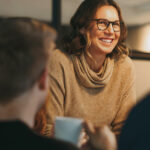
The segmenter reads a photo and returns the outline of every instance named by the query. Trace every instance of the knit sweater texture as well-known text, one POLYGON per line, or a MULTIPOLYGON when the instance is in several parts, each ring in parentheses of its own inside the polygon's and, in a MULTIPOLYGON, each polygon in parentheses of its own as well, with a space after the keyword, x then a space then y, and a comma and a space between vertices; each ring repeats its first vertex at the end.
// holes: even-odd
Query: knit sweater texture
POLYGON ((131 108, 135 105, 136 101, 135 86, 135 71, 134 66, 131 60, 128 56, 121 58, 116 62, 114 59, 107 57, 102 67, 98 73, 95 72, 90 69, 84 57, 84 53, 79 56, 72 55, 70 56, 61 51, 57 49, 57 50, 52 51, 50 59, 49 68, 50 93, 48 101, 46 108, 47 124, 47 128, 45 132, 46 135, 52 135, 52 127, 54 123, 56 116, 64 116, 71 117, 82 118, 91 122, 96 126, 100 126, 106 124, 111 128, 113 132, 117 135, 120 133, 122 126, 131 108))

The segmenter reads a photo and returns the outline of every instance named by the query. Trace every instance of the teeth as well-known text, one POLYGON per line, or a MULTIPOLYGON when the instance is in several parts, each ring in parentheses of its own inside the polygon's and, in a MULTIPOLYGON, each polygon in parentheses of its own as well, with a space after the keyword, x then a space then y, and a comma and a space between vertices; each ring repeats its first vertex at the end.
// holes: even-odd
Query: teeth
POLYGON ((112 40, 106 39, 101 39, 102 41, 108 43, 112 43, 112 40))

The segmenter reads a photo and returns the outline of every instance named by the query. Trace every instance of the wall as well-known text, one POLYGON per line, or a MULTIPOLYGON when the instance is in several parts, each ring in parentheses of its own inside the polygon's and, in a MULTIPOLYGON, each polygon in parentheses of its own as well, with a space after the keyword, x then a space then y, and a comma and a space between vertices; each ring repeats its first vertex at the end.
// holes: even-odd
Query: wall
POLYGON ((51 20, 52 16, 52 10, 51 8, 52 4, 52 0, 0 0, 0 16, 4 15, 5 16, 25 16, 32 17, 38 19, 49 21, 51 20))
MULTIPOLYGON (((52 21, 52 0, 0 0, 0 17, 1 15, 10 16, 26 16, 47 21, 52 21)), ((70 20, 71 17, 79 5, 83 0, 62 0, 62 8, 61 12, 62 18, 62 24, 68 24, 70 20)))
POLYGON ((135 64, 136 74, 136 84, 137 98, 138 100, 142 98, 147 92, 150 92, 150 61, 142 60, 133 60, 134 64, 135 64))

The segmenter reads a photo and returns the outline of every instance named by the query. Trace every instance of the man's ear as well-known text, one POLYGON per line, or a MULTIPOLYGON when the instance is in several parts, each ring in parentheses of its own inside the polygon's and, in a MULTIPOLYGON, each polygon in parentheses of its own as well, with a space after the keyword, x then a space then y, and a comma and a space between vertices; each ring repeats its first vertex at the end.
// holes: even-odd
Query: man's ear
POLYGON ((48 70, 46 67, 42 72, 40 76, 38 81, 39 89, 41 90, 45 90, 47 88, 48 82, 48 70))

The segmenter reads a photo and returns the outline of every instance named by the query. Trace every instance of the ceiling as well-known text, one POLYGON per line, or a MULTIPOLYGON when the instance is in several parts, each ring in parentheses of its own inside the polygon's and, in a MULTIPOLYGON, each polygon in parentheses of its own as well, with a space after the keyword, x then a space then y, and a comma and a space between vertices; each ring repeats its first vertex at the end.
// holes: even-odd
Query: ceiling
POLYGON ((141 24, 150 23, 150 0, 123 0, 125 1, 121 0, 115 0, 119 3, 122 10, 123 16, 125 20, 128 23, 126 24, 132 25, 141 24))
MULTIPOLYGON (((36 3, 35 0, 0 0, 0 17, 1 15, 8 16, 27 16, 44 20, 49 21, 53 20, 52 19, 52 0, 36 0, 36 3)), ((122 10, 122 12, 124 19, 128 25, 137 25, 141 24, 150 23, 150 0, 114 0, 119 3, 122 10)), ((62 9, 61 13, 62 17, 62 24, 69 24, 69 21, 71 17, 75 12, 78 7, 83 0, 61 0, 62 4, 62 9)))
MULTIPOLYGON (((150 0, 115 0, 120 6, 122 11, 123 17, 126 22, 129 26, 145 24, 146 23, 150 23, 150 0)), ((68 24, 71 17, 74 13, 77 8, 83 0, 62 0, 62 23, 64 24, 68 24)))

